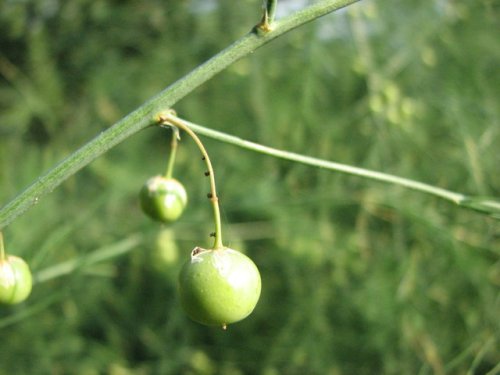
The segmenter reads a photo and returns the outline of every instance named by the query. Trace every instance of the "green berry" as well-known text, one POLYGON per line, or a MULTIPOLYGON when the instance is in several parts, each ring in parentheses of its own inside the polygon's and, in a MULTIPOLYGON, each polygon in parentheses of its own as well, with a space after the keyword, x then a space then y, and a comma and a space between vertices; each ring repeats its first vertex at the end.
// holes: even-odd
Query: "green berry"
POLYGON ((8 304, 16 304, 25 300, 30 294, 32 287, 32 276, 28 265, 23 259, 15 256, 9 255, 6 259, 0 260, 0 302, 8 304))
POLYGON ((180 273, 178 286, 181 304, 189 317, 195 321, 209 326, 221 326, 225 329, 227 325, 241 320, 248 316, 254 309, 259 299, 261 290, 261 278, 257 267, 250 258, 238 251, 228 248, 208 250, 197 247, 193 250, 190 260, 186 262, 180 273))
POLYGON ((140 192, 140 201, 141 207, 144 213, 154 220, 165 223, 170 223, 178 219, 184 210, 187 203, 187 195, 186 191, 181 183, 175 179, 171 178, 167 178, 160 176, 156 176, 149 179, 142 188, 140 192))

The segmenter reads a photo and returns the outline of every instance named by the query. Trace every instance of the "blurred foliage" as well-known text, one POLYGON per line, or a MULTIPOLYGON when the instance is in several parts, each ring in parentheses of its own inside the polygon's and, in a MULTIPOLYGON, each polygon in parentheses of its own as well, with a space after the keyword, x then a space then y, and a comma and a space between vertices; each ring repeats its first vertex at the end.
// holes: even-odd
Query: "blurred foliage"
MULTIPOLYGON (((500 372, 500 234, 498 221, 406 189, 293 164, 207 140, 205 144, 214 162, 224 215, 226 244, 245 250, 262 270, 263 294, 255 313, 226 331, 197 325, 184 316, 176 298, 176 274, 194 246, 207 244, 212 227, 202 163, 192 141, 181 142, 175 175, 187 188, 191 203, 180 221, 167 229, 150 222, 138 211, 137 192, 148 177, 164 171, 170 135, 167 130, 143 130, 78 173, 4 230, 7 251, 27 258, 36 274, 57 264, 105 250, 128 239, 139 239, 140 244, 124 255, 36 285, 30 299, 20 306, 0 308, 0 374, 333 374, 491 374, 500 372)), ((300 28, 243 59, 195 91, 175 107, 188 120, 275 147, 404 176, 469 194, 499 197, 500 91, 499 5, 493 0, 392 1, 363 2, 300 28)), ((261 1, 205 1, 2 0, 0 4, 0 203, 5 204, 40 174, 140 104, 248 31, 259 19, 261 1)), ((278 5, 278 17, 306 1, 282 0, 278 5)))

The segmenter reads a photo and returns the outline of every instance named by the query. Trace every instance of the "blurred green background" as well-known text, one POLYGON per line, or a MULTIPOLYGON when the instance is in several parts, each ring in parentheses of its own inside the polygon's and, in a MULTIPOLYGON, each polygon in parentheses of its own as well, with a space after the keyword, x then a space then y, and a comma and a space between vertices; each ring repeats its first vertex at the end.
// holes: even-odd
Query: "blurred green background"
MULTIPOLYGON (((4 230, 7 250, 28 260, 38 281, 29 300, 16 307, 0 307, 0 374, 265 374, 500 374, 500 223, 431 196, 398 187, 294 164, 204 138, 215 168, 222 207, 225 243, 248 253, 263 273, 263 294, 252 316, 225 331, 192 323, 180 309, 175 290, 177 273, 195 245, 207 245, 212 227, 211 210, 206 199, 208 184, 196 145, 185 136, 180 145, 175 174, 187 187, 190 203, 180 221, 167 228, 151 222, 138 210, 137 193, 148 177, 165 171, 170 139, 169 130, 148 129, 132 137, 72 177, 4 230), (85 261, 111 252, 123 254, 90 266, 85 261), (68 260, 77 268, 63 275, 68 260)), ((500 196, 500 73, 500 6, 491 0, 450 1, 364 1, 294 31, 240 61, 183 99, 175 108, 185 119, 266 145, 411 178, 462 193, 500 196)), ((0 8, 0 207, 7 203, 39 175, 159 91, 250 30, 260 17, 261 0, 207 1, 2 0, 0 8)), ((278 17, 308 2, 285 0, 278 3, 278 17)))

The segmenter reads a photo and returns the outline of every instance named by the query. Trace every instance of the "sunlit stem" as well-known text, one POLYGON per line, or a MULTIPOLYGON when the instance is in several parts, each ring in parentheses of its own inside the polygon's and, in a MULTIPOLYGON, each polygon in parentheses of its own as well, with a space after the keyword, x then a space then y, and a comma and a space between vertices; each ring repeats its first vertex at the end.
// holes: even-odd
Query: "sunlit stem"
POLYGON ((164 177, 167 179, 171 179, 173 175, 173 170, 175 162, 176 155, 178 144, 179 137, 178 128, 174 127, 173 126, 172 131, 171 147, 167 168, 164 177))
POLYGON ((1 230, 0 233, 0 262, 6 259, 6 255, 4 245, 3 234, 1 230))
POLYGON ((157 121, 161 124, 174 126, 186 132, 195 142, 200 150, 207 167, 207 174, 210 179, 210 192, 208 196, 212 205, 215 225, 215 239, 213 248, 218 249, 223 248, 222 238, 221 219, 218 198, 216 191, 215 177, 213 168, 208 154, 203 144, 196 134, 191 130, 186 121, 184 121, 175 116, 175 112, 171 110, 160 113, 157 117, 157 121))

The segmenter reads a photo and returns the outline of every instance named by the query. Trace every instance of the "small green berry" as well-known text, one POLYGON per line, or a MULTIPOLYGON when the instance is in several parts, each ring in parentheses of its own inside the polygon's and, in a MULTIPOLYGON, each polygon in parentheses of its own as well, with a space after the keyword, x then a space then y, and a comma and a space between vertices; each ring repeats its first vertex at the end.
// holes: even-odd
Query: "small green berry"
POLYGON ((142 188, 139 195, 141 207, 144 213, 154 220, 165 223, 170 223, 178 219, 184 210, 187 203, 187 195, 186 191, 181 183, 175 179, 171 178, 166 178, 162 176, 154 176, 148 180, 142 188))
POLYGON ((228 248, 209 250, 196 247, 193 251, 190 260, 186 262, 180 273, 178 286, 181 304, 189 317, 199 323, 211 326, 221 326, 225 329, 227 325, 241 320, 248 316, 254 309, 259 299, 261 290, 261 278, 257 267, 250 258, 238 251, 228 248))
POLYGON ((32 276, 28 265, 23 259, 16 256, 8 255, 6 259, 0 260, 0 302, 8 304, 16 304, 25 300, 30 294, 32 287, 32 276))

